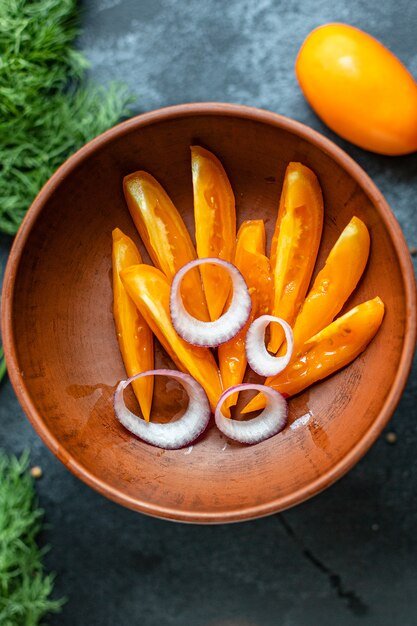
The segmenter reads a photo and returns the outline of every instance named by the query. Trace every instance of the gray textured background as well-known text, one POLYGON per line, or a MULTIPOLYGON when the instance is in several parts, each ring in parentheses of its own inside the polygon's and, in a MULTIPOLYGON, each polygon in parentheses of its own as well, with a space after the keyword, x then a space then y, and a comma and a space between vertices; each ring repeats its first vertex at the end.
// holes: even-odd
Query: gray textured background
MULTIPOLYGON (((0 444, 16 454, 29 445, 33 462, 42 466, 45 475, 38 483, 39 496, 50 526, 42 539, 54 546, 46 561, 57 574, 57 593, 69 596, 63 614, 49 620, 51 626, 308 626, 362 625, 367 626, 417 625, 417 482, 416 459, 417 429, 416 366, 389 429, 397 434, 397 442, 389 445, 384 434, 363 460, 341 481, 314 499, 286 513, 258 521, 229 526, 195 527, 154 520, 124 509, 96 494, 70 474, 47 450, 27 422, 8 381, 0 388, 0 444)), ((137 95, 137 112, 181 102, 218 100, 263 107, 295 118, 321 131, 347 150, 375 180, 391 205, 404 230, 409 246, 417 246, 417 156, 389 158, 368 154, 335 137, 311 112, 298 89, 292 66, 301 41, 314 26, 330 21, 345 21, 369 31, 391 48, 417 77, 417 3, 405 0, 369 1, 316 0, 258 1, 85 0, 83 21, 85 28, 79 44, 92 62, 92 75, 103 84, 113 79, 126 82, 137 95)), ((0 262, 4 263, 10 243, 5 237, 0 242, 0 262)))

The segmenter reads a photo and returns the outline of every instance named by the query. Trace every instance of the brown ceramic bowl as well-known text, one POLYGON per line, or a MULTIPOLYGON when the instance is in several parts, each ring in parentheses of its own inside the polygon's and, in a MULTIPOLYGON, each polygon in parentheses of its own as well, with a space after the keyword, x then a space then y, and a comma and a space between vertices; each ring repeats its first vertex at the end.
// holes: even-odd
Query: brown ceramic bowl
MULTIPOLYGON (((173 107, 141 115, 114 128, 86 145, 60 168, 37 196, 16 238, 7 266, 3 294, 3 338, 11 381, 27 415, 44 442, 72 472, 102 494, 130 508, 159 517, 199 523, 229 522, 259 517, 290 507, 323 490, 350 469, 374 442, 389 419, 401 395, 409 370, 415 343, 416 309, 414 277, 409 254, 397 221, 381 194, 361 168, 329 140, 299 123, 265 111, 223 104, 193 104, 173 107), (333 243, 353 215, 359 216, 370 228, 372 245, 366 273, 346 308, 379 295, 387 306, 382 328, 366 351, 352 365, 290 400, 290 419, 310 413, 310 423, 252 447, 227 444, 213 425, 191 450, 162 451, 141 442, 120 426, 113 413, 112 398, 116 382, 125 376, 116 339, 112 315, 111 262, 111 231, 116 225, 140 243, 123 198, 122 178, 138 168, 150 171, 166 187, 193 234, 192 192, 189 145, 202 144, 219 156, 229 175, 236 196, 238 220, 264 217, 271 237, 285 166, 293 159, 312 167, 322 184, 325 201, 325 224, 317 266, 321 266, 333 243)), ((157 364, 167 363, 159 351, 157 364)))

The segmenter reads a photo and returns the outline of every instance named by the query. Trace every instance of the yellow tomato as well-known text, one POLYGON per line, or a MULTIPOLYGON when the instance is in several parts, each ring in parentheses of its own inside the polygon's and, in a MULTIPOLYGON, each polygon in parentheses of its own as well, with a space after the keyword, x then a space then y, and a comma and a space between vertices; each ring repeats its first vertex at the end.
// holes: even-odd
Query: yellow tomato
POLYGON ((335 23, 325 25, 311 32, 302 45, 296 61, 296 75, 306 99, 320 118, 334 131, 344 138, 365 149, 388 155, 400 155, 417 151, 417 83, 397 57, 370 35, 349 25, 335 23))

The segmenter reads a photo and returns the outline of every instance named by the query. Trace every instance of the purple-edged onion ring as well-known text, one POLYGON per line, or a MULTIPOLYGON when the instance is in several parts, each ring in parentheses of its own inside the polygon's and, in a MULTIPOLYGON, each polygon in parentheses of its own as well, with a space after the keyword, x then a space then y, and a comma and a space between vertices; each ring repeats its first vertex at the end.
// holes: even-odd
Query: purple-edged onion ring
POLYGON ((166 449, 177 449, 189 445, 205 430, 209 421, 211 412, 207 396, 199 383, 189 375, 178 371, 165 369, 158 369, 143 372, 119 383, 114 396, 114 407, 117 418, 124 427, 132 433, 151 445, 166 449), (188 407, 183 416, 176 421, 165 423, 157 423, 147 422, 130 411, 125 404, 123 393, 126 387, 136 379, 151 375, 164 375, 178 380, 186 391, 189 397, 188 407))
POLYGON ((241 443, 250 444, 255 444, 265 440, 282 431, 287 422, 288 416, 288 406, 286 401, 282 395, 277 391, 268 386, 256 384, 239 384, 226 390, 221 396, 215 410, 215 422, 220 431, 229 438, 241 443), (265 394, 267 403, 265 408, 258 416, 246 421, 235 420, 224 416, 221 411, 224 400, 230 395, 236 392, 240 392, 245 390, 254 390, 265 394))
POLYGON ((292 329, 288 323, 280 318, 270 315, 262 315, 251 324, 247 332, 245 341, 246 347, 246 354, 249 365, 255 372, 262 376, 275 376, 285 369, 288 365, 292 356, 294 345, 292 329), (275 322, 281 325, 285 334, 287 346, 286 353, 282 356, 274 356, 269 354, 265 346, 265 331, 267 327, 271 322, 275 322))
POLYGON ((246 283, 242 275, 234 265, 226 261, 216 258, 204 258, 195 260, 186 264, 178 271, 173 280, 170 295, 170 312, 173 325, 177 333, 186 341, 192 345, 210 347, 215 347, 230 340, 238 333, 248 320, 251 310, 251 300, 246 283), (181 296, 180 289, 182 280, 189 270, 207 263, 223 267, 228 273, 232 282, 233 293, 229 308, 218 320, 207 322, 201 321, 191 316, 185 308, 181 296))

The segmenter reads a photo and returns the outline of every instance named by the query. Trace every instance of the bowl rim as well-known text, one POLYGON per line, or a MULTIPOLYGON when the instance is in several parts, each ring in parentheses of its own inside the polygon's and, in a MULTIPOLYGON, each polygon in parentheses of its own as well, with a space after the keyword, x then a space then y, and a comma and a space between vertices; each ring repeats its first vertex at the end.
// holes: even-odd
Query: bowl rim
POLYGON ((199 523, 222 523, 249 520, 269 515, 296 505, 319 493, 340 478, 358 462, 378 437, 392 415, 402 395, 411 367, 416 342, 417 326, 416 320, 417 298, 413 265, 403 233, 395 216, 382 194, 368 175, 343 149, 317 131, 295 120, 266 110, 242 105, 211 102, 199 102, 170 106, 138 115, 117 125, 90 141, 65 161, 45 184, 34 200, 22 222, 11 249, 5 271, 2 293, 2 337, 9 377, 18 399, 26 415, 37 433, 52 452, 72 473, 101 494, 116 502, 129 508, 155 517, 184 522, 199 523), (407 313, 403 347, 395 378, 381 410, 362 438, 356 442, 346 455, 337 461, 331 468, 308 484, 285 496, 279 496, 266 503, 214 512, 208 511, 179 510, 161 505, 149 503, 126 494, 92 473, 68 453, 46 426, 31 397, 18 366, 17 351, 13 328, 13 311, 14 289, 20 262, 29 235, 41 212, 44 205, 61 181, 98 148, 136 129, 176 118, 201 116, 199 115, 237 117, 283 129, 311 143, 334 159, 361 187, 376 207, 390 234, 399 261, 404 287, 407 313))

